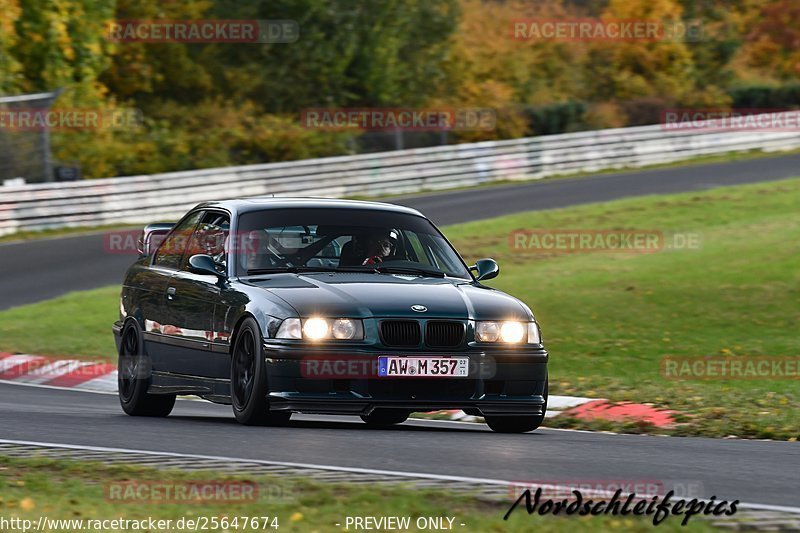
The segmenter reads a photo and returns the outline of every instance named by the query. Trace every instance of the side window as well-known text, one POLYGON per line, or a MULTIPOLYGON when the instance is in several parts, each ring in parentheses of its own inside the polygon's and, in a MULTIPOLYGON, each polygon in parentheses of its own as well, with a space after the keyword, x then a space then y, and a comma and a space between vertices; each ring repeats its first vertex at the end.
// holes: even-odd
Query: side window
POLYGON ((403 231, 405 236, 410 245, 411 250, 416 257, 410 258, 421 264, 426 265, 433 266, 429 256, 420 241, 418 234, 408 231, 403 231))
POLYGON ((198 227, 192 236, 188 250, 183 259, 182 268, 187 270, 189 258, 193 255, 200 254, 208 255, 213 258, 220 273, 225 273, 227 262, 227 254, 226 243, 229 235, 230 219, 227 214, 211 211, 203 216, 198 227))
POLYGON ((446 253, 443 240, 432 237, 431 235, 424 234, 420 237, 424 247, 429 251, 432 261, 438 269, 448 272, 457 272, 463 267, 455 262, 456 258, 453 254, 446 253))
POLYGON ((152 265, 172 269, 177 269, 179 268, 190 237, 198 223, 203 212, 198 211, 192 214, 181 222, 173 230, 167 237, 161 245, 156 253, 152 265))

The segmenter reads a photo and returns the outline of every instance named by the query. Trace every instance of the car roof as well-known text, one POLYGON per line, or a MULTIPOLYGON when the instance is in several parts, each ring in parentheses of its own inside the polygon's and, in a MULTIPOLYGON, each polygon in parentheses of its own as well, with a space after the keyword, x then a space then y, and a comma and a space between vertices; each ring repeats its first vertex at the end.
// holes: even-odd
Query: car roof
POLYGON ((195 208, 203 208, 216 207, 240 214, 247 212, 258 211, 269 209, 307 209, 312 208, 366 210, 381 211, 407 214, 424 217, 419 211, 408 207, 388 203, 367 201, 325 198, 301 197, 254 197, 206 202, 200 204, 195 208))

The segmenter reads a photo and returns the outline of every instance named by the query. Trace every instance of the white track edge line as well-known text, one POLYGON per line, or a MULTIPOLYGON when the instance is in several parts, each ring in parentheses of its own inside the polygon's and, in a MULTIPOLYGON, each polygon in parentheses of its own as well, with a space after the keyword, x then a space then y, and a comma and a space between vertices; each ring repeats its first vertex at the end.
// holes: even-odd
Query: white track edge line
MULTIPOLYGON (((276 466, 346 472, 392 476, 404 478, 415 478, 485 484, 488 485, 513 486, 515 482, 492 479, 410 472, 402 472, 386 470, 301 463, 274 461, 195 454, 184 454, 172 452, 164 452, 81 445, 74 445, 28 441, 0 439, 0 444, 10 444, 40 446, 64 449, 124 453, 134 453, 153 456, 176 457, 222 461, 248 462, 270 466, 276 466)), ((800 507, 745 503, 741 502, 738 507, 746 509, 774 511, 800 514, 800 507)), ((571 489, 567 486, 553 486, 559 489, 571 489)), ((614 493, 609 491, 609 495, 614 493)))
POLYGON ((108 395, 111 394, 115 395, 119 394, 115 391, 104 391, 92 389, 81 389, 73 387, 56 386, 41 384, 22 382, 0 379, 0 384, 16 385, 17 386, 38 388, 45 389, 66 391, 99 394, 104 394, 108 395))

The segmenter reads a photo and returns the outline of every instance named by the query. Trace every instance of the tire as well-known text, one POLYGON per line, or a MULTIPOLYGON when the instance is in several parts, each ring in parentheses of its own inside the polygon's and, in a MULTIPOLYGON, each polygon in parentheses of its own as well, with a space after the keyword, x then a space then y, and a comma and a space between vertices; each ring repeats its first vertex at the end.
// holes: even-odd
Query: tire
POLYGON ((122 330, 118 362, 118 394, 123 411, 130 416, 165 417, 170 414, 175 404, 176 396, 169 394, 151 394, 147 392, 151 382, 151 363, 149 357, 145 354, 141 332, 136 321, 129 321, 122 330))
POLYGON ((261 340, 261 332, 259 326, 251 316, 244 320, 235 339, 231 359, 231 401, 234 414, 238 422, 244 425, 262 426, 279 425, 287 423, 291 416, 291 412, 270 412, 268 396, 266 365, 261 340))
POLYGON ((532 431, 538 428, 544 420, 546 412, 549 388, 549 382, 546 378, 543 397, 545 401, 541 415, 525 416, 486 416, 485 420, 490 429, 495 432, 502 433, 524 433, 532 431))
POLYGON ((376 409, 368 415, 361 415, 361 419, 370 426, 379 427, 391 426, 405 422, 408 418, 410 414, 409 412, 400 410, 384 409, 376 409))

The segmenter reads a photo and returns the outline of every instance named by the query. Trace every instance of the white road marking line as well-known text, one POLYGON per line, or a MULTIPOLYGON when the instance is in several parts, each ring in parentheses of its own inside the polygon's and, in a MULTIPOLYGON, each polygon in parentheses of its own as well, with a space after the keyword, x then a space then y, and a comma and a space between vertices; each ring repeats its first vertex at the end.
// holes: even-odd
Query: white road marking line
POLYGON ((580 397, 564 396, 552 395, 548 397, 548 411, 558 411, 581 405, 593 401, 600 400, 600 398, 592 398, 580 397))
MULTIPOLYGON (((387 470, 302 463, 276 461, 195 454, 187 454, 95 446, 79 445, 0 439, 0 444, 10 444, 36 446, 43 446, 64 449, 121 453, 132 453, 153 456, 224 461, 246 462, 270 466, 276 466, 344 472, 378 475, 460 482, 509 487, 514 486, 514 482, 504 480, 412 472, 403 472, 387 470)), ((800 514, 800 507, 782 506, 741 502, 738 507, 744 509, 765 510, 800 514)), ((553 489, 570 491, 575 487, 553 485, 553 489)), ((607 491, 608 498, 613 495, 615 491, 607 491)), ((601 491, 597 491, 597 495, 604 496, 601 491)))
POLYGON ((83 390, 109 392, 117 393, 118 384, 118 375, 116 369, 107 374, 102 375, 79 384, 76 385, 72 388, 83 390))
POLYGON ((29 383, 11 380, 0 379, 0 384, 11 385, 35 388, 55 390, 72 392, 76 392, 96 394, 110 394, 117 395, 116 389, 114 392, 97 390, 93 390, 77 389, 74 387, 57 386, 41 384, 29 383))

